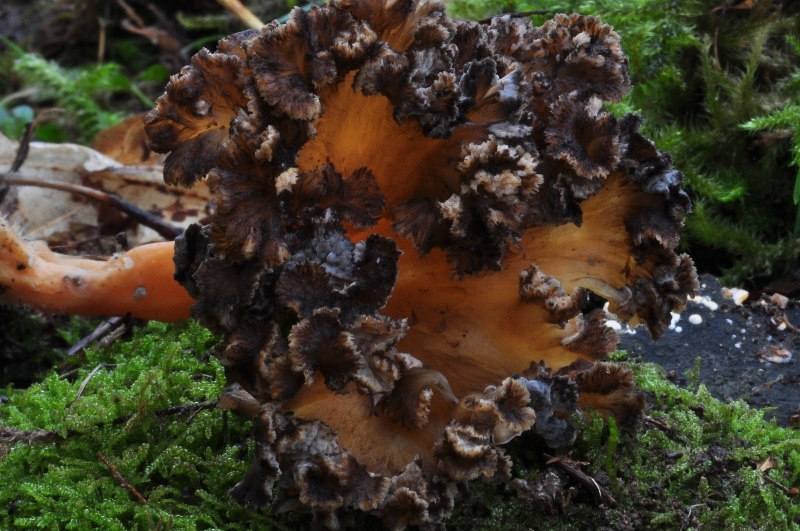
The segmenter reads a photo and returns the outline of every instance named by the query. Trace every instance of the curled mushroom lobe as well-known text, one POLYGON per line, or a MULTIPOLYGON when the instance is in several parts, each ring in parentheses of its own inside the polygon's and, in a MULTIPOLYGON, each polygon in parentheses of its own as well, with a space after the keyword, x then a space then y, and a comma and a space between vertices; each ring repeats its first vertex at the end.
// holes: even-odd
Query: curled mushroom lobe
POLYGON ((305 507, 334 528, 347 510, 370 511, 392 528, 441 522, 452 510, 459 483, 480 477, 494 481, 509 480, 511 461, 500 445, 523 432, 534 433, 543 446, 564 447, 574 442, 576 414, 588 407, 622 419, 638 414, 644 404, 626 369, 598 361, 615 347, 617 337, 605 324, 605 313, 587 304, 589 291, 609 301, 610 311, 658 336, 697 286, 692 260, 674 253, 682 220, 690 205, 672 161, 639 132, 639 117, 614 118, 603 104, 620 100, 629 90, 628 67, 616 33, 593 17, 559 15, 539 28, 523 18, 501 16, 484 23, 452 21, 437 0, 335 0, 307 12, 295 8, 286 24, 273 23, 224 38, 215 53, 201 51, 170 83, 145 123, 154 150, 167 153, 165 179, 185 187, 206 178, 215 197, 213 223, 189 229, 176 244, 176 278, 196 300, 192 315, 225 339, 216 352, 227 371, 226 407, 257 417, 257 455, 246 476, 231 492, 243 504, 283 510, 305 507))

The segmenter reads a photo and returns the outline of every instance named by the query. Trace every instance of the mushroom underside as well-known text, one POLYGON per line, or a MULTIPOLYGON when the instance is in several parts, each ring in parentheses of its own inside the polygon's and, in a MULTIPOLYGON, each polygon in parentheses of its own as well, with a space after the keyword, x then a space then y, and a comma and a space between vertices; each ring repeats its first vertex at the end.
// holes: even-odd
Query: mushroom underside
POLYGON ((442 2, 341 0, 308 11, 294 10, 286 25, 276 23, 225 38, 215 53, 201 52, 171 83, 146 122, 153 149, 170 153, 165 166, 166 181, 186 186, 207 177, 217 208, 211 225, 191 227, 176 243, 176 277, 196 300, 191 314, 225 339, 216 351, 228 373, 227 407, 257 417, 257 453, 246 478, 231 491, 239 502, 283 510, 304 505, 336 527, 342 509, 374 511, 392 528, 440 522, 451 512, 458 483, 479 477, 509 480, 511 462, 500 445, 523 432, 533 431, 545 447, 568 446, 575 438, 574 416, 586 406, 622 419, 638 414, 644 405, 626 369, 599 361, 617 345, 603 312, 586 303, 588 291, 608 300, 611 311, 658 336, 698 283, 690 258, 676 255, 677 231, 690 204, 669 158, 638 132, 638 117, 613 118, 602 106, 629 91, 626 63, 616 33, 593 17, 559 15, 540 28, 525 19, 505 16, 483 23, 455 22, 446 16, 442 2))

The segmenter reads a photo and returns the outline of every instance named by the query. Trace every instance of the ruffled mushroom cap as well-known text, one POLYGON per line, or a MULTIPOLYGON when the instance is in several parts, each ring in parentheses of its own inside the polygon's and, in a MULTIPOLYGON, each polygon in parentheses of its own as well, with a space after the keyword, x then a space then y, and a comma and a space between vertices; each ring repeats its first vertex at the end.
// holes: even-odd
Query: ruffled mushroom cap
POLYGON ((216 53, 202 52, 171 83, 146 121, 153 149, 170 153, 165 170, 166 181, 188 185, 207 177, 218 206, 212 225, 187 231, 176 245, 176 277, 197 300, 191 313, 226 340, 217 350, 233 388, 224 396, 227 406, 258 418, 258 453, 245 479, 232 492, 242 503, 284 510, 304 505, 335 527, 344 509, 373 511, 392 528, 441 522, 452 510, 458 483, 479 477, 501 482, 509 479, 510 461, 499 445, 527 430, 535 430, 549 447, 569 446, 575 439, 574 414, 588 406, 623 419, 644 407, 628 371, 612 364, 593 364, 613 349, 617 340, 600 310, 584 311, 587 290, 607 299, 613 312, 658 336, 698 283, 690 258, 674 254, 678 230, 690 204, 670 159, 638 132, 638 117, 613 118, 602 106, 628 92, 627 64, 615 33, 596 18, 560 15, 538 29, 522 18, 503 16, 486 23, 452 22, 439 1, 338 0, 306 12, 295 9, 286 24, 274 23, 223 39, 216 53))

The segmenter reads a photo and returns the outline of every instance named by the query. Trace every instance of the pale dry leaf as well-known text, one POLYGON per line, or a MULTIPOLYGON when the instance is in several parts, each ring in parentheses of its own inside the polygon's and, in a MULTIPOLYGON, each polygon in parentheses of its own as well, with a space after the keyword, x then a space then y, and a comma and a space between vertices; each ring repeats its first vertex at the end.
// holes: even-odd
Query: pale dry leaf
MULTIPOLYGON (((14 177, 22 179, 52 181, 92 187, 113 194, 178 226, 184 227, 204 217, 209 194, 204 184, 189 191, 177 189, 164 184, 161 165, 148 162, 143 165, 124 165, 90 148, 73 144, 59 144, 32 142, 26 160, 14 177)), ((114 223, 124 221, 115 211, 109 215, 108 207, 100 208, 97 202, 84 197, 57 190, 32 186, 12 186, 0 208, 0 213, 28 239, 42 239, 52 245, 69 247, 69 243, 85 237, 106 234, 112 239, 115 232, 114 223)), ((133 246, 164 239, 148 227, 120 225, 126 229, 128 245, 133 246)), ((19 143, 0 135, 0 173, 7 173, 17 153, 19 143)))

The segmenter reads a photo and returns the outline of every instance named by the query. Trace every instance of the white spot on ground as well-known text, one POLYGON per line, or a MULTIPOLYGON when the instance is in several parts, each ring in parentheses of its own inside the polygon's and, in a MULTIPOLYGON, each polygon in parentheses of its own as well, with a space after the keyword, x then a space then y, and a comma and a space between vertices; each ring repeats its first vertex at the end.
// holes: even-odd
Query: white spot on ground
POLYGON ((706 296, 693 296, 688 298, 689 301, 702 305, 713 311, 717 310, 719 306, 717 303, 710 298, 706 296))
POLYGON ((775 345, 768 345, 758 350, 758 357, 765 361, 782 364, 791 362, 792 356, 792 352, 782 347, 775 345))
POLYGON ((680 314, 673 312, 671 312, 671 321, 669 327, 670 330, 674 330, 678 331, 680 330, 676 330, 676 325, 680 319, 680 314))
POLYGON ((607 316, 606 325, 614 330, 619 334, 627 334, 634 335, 637 333, 635 329, 631 328, 627 323, 623 323, 619 321, 617 316, 608 310, 609 306, 608 301, 604 305, 603 309, 607 316))
POLYGON ((693 314, 688 317, 688 322, 695 325, 702 323, 702 317, 697 314, 693 314))

